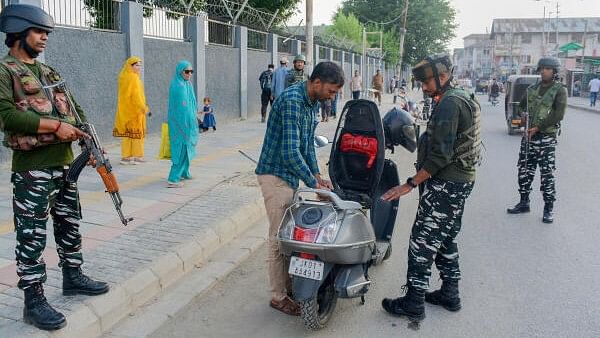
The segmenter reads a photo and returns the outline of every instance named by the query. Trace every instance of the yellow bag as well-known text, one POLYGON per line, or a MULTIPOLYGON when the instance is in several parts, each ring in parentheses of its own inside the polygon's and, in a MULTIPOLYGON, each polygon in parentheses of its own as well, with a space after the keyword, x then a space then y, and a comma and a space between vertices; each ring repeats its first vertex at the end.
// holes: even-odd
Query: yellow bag
POLYGON ((171 159, 169 135, 168 126, 168 124, 167 123, 163 123, 161 129, 161 141, 159 153, 158 159, 171 159))

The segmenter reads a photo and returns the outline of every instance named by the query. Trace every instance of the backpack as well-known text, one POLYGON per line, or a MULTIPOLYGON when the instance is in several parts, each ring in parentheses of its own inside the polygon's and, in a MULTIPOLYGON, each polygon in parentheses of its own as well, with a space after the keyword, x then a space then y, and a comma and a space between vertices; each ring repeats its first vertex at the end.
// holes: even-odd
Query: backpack
POLYGON ((272 72, 267 71, 263 72, 260 78, 260 83, 262 91, 263 90, 271 90, 272 88, 272 80, 273 72, 272 72))

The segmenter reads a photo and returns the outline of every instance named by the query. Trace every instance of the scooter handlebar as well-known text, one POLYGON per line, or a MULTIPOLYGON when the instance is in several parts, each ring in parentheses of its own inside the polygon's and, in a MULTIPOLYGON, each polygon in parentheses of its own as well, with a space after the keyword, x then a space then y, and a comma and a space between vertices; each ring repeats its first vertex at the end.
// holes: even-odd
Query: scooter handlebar
POLYGON ((299 202, 301 194, 306 193, 314 193, 320 195, 325 196, 330 199, 333 204, 339 209, 344 210, 348 210, 361 209, 361 204, 357 202, 351 201, 342 200, 338 195, 331 191, 322 189, 305 188, 301 188, 295 191, 294 198, 293 197, 294 202, 299 202))

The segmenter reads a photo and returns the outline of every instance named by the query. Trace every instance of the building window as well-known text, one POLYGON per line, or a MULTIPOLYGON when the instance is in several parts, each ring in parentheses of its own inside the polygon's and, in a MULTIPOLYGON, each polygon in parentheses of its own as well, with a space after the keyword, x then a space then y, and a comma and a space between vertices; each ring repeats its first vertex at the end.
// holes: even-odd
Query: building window
POLYGON ((531 55, 522 55, 521 58, 521 62, 524 63, 528 64, 531 63, 531 55))
POLYGON ((532 37, 530 33, 525 33, 521 34, 521 42, 524 43, 531 43, 532 41, 532 37))
POLYGON ((583 43, 583 33, 571 33, 571 42, 583 43))
POLYGON ((550 32, 548 35, 548 43, 557 43, 556 34, 554 32, 550 32))

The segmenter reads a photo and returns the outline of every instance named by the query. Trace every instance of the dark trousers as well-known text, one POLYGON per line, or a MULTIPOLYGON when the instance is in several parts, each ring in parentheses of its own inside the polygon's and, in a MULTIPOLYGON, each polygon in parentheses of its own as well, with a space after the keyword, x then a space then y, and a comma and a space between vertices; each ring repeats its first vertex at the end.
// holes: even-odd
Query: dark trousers
POLYGON ((81 236, 78 222, 81 218, 78 189, 76 183, 69 183, 64 180, 64 169, 60 167, 33 171, 13 172, 11 179, 13 186, 13 203, 14 223, 16 235, 16 246, 15 250, 17 271, 19 278, 18 287, 24 289, 35 283, 42 283, 46 281, 46 267, 42 254, 46 244, 46 224, 50 215, 52 218, 57 252, 60 260, 59 266, 76 267, 82 265, 81 242, 81 236))
POLYGON ((596 103, 598 92, 590 92, 590 106, 595 106, 596 104, 596 103))
POLYGON ((267 110, 269 104, 273 105, 273 100, 271 96, 271 90, 269 89, 267 90, 262 90, 261 97, 261 116, 262 118, 266 118, 266 114, 267 110))
POLYGON ((353 91, 352 94, 353 99, 356 100, 360 98, 360 93, 362 92, 358 91, 353 91))
POLYGON ((426 181, 419 203, 417 214, 411 232, 408 254, 407 284, 419 290, 427 290, 429 286, 429 280, 431 273, 431 267, 434 261, 442 280, 459 280, 460 276, 458 248, 456 238, 460 231, 464 205, 474 186, 474 182, 460 183, 439 179, 434 177, 426 181))
POLYGON ((540 179, 541 183, 540 190, 542 193, 544 202, 554 202, 556 198, 555 180, 554 173, 556 169, 555 160, 555 154, 557 141, 556 137, 540 134, 535 134, 529 143, 529 151, 523 138, 522 140, 519 154, 518 167, 518 182, 520 194, 529 194, 532 189, 532 185, 538 165, 540 168, 540 179))

